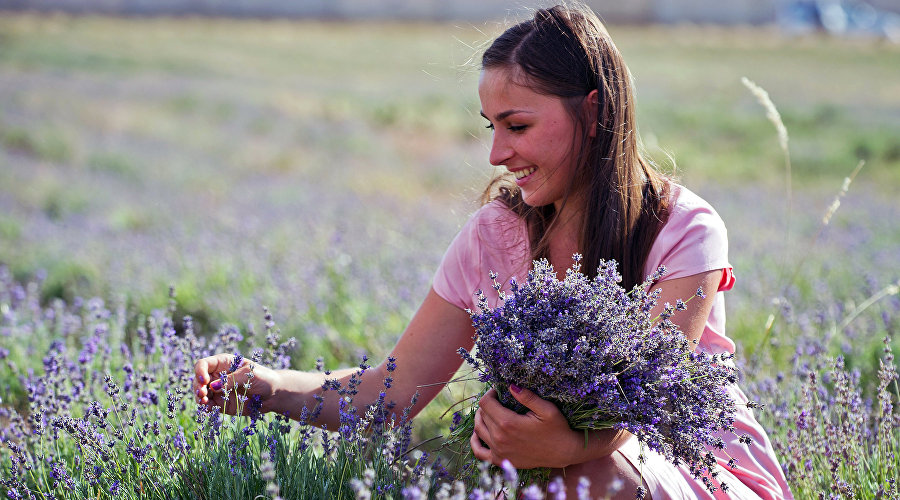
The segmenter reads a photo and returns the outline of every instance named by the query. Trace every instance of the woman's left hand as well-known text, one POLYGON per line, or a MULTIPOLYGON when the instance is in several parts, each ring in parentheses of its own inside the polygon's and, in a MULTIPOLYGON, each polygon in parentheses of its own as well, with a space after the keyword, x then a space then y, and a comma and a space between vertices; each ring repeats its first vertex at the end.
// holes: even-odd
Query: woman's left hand
POLYGON ((490 390, 481 398, 475 418, 475 427, 470 443, 476 458, 499 466, 505 458, 517 468, 524 469, 540 467, 562 468, 579 461, 579 450, 584 447, 584 434, 571 429, 565 417, 553 403, 542 399, 530 390, 510 386, 510 394, 530 410, 522 416, 500 404, 495 389, 490 390))

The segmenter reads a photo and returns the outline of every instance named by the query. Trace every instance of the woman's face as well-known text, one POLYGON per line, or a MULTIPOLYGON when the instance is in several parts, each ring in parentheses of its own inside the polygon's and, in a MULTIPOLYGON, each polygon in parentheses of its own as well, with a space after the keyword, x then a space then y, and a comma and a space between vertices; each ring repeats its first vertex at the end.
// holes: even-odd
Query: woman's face
POLYGON ((483 116, 490 122, 489 128, 493 128, 493 139, 489 160, 492 165, 503 166, 515 176, 525 202, 532 206, 556 205, 558 210, 575 172, 576 143, 574 121, 559 97, 540 94, 516 83, 510 70, 501 68, 483 70, 479 83, 479 94, 483 116))

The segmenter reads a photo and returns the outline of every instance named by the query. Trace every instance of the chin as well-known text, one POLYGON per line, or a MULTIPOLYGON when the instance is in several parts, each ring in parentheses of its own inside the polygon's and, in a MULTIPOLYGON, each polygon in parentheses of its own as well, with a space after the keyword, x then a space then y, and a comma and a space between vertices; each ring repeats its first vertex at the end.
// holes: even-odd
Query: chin
POLYGON ((529 194, 522 192, 522 198, 525 204, 532 207, 541 207, 553 204, 553 201, 544 199, 543 197, 537 196, 534 194, 529 194))

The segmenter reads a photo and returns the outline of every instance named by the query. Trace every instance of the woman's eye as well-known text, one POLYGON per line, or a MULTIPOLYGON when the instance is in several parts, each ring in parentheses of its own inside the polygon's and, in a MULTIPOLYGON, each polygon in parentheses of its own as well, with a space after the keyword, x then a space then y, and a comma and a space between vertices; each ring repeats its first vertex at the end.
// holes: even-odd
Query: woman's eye
MULTIPOLYGON (((516 126, 511 125, 505 128, 511 132, 520 132, 524 131, 527 127, 527 125, 514 125, 516 126)), ((489 123, 485 128, 490 130, 494 130, 495 126, 491 123, 489 123)))

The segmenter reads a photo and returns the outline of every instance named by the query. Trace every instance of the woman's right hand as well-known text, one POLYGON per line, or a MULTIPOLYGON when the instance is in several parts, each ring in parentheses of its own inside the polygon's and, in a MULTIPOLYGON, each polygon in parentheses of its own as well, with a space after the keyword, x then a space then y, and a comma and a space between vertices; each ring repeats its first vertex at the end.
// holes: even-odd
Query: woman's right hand
POLYGON ((262 406, 260 411, 267 412, 273 409, 275 392, 281 381, 281 375, 276 371, 247 359, 243 360, 238 368, 225 376, 225 382, 222 381, 222 372, 228 372, 235 360, 235 356, 230 354, 219 354, 199 359, 194 366, 195 375, 193 383, 193 389, 196 399, 199 404, 223 408, 226 414, 233 414, 237 412, 239 396, 244 396, 248 399, 242 403, 243 413, 248 415, 252 396, 257 396, 262 406))

